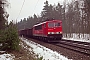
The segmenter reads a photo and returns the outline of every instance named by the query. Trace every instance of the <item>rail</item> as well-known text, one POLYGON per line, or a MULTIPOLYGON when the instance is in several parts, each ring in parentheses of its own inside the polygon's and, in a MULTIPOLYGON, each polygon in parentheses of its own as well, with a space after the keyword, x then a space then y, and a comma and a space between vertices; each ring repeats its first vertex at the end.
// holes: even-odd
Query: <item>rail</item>
POLYGON ((56 46, 65 47, 63 48, 69 49, 75 51, 79 53, 83 53, 82 54, 90 56, 90 43, 86 42, 75 41, 69 40, 63 40, 65 39, 61 40, 57 43, 56 44, 54 43, 56 46))

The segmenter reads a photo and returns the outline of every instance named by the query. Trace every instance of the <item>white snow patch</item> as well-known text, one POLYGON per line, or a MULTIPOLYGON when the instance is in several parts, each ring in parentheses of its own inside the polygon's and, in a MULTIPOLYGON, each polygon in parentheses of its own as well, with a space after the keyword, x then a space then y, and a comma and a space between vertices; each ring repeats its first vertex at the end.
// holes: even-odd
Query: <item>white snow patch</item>
POLYGON ((6 51, 0 51, 0 53, 4 53, 6 51))
POLYGON ((11 54, 1 54, 0 56, 0 60, 13 60, 15 59, 12 59, 16 57, 9 55, 11 54))
POLYGON ((52 51, 52 50, 45 47, 32 41, 28 40, 24 38, 21 38, 21 40, 25 42, 27 45, 31 47, 30 49, 29 47, 30 52, 32 47, 34 53, 38 55, 38 57, 43 57, 43 60, 71 60, 73 59, 68 59, 68 58, 62 55, 59 55, 61 54, 55 51, 52 51))
POLYGON ((63 39, 70 40, 79 41, 86 42, 90 42, 90 40, 81 39, 69 38, 61 38, 63 39))
POLYGON ((79 41, 86 42, 90 42, 90 34, 80 34, 72 33, 70 38, 70 34, 67 34, 67 37, 65 36, 66 34, 63 34, 63 39, 70 40, 79 41))

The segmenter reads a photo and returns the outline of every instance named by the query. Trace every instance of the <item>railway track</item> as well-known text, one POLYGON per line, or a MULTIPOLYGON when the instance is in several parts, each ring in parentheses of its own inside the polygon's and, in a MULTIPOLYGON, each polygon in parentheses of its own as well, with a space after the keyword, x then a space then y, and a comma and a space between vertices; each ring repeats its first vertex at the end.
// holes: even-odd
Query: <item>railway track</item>
POLYGON ((90 43, 84 42, 75 41, 69 40, 63 40, 65 39, 58 41, 60 42, 55 43, 55 40, 53 44, 53 41, 51 44, 50 42, 48 43, 44 41, 42 41, 39 39, 34 39, 26 37, 24 37, 30 40, 40 44, 50 49, 58 52, 65 56, 66 56, 71 59, 76 60, 90 60, 90 43))
POLYGON ((77 41, 69 40, 61 39, 63 40, 58 41, 58 43, 52 43, 48 42, 51 44, 61 47, 71 50, 72 50, 79 53, 86 55, 90 57, 90 43, 86 42, 77 41))
POLYGON ((63 40, 65 39, 61 40, 57 43, 55 44, 54 42, 54 45, 68 49, 72 50, 79 53, 89 56, 90 56, 90 43, 86 42, 75 41, 69 40, 63 40))

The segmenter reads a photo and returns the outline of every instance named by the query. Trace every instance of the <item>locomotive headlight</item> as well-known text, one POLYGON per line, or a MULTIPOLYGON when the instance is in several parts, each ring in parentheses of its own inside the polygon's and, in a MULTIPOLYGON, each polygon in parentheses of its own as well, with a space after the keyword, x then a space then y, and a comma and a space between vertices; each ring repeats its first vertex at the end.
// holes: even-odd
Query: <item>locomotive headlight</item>
POLYGON ((62 32, 59 33, 62 34, 62 32))
POLYGON ((48 34, 54 34, 54 32, 48 32, 48 34))
POLYGON ((54 34, 54 32, 51 33, 54 34))
POLYGON ((56 32, 56 34, 62 34, 62 32, 56 32))
POLYGON ((47 33, 50 34, 50 32, 47 33))
POLYGON ((56 34, 61 34, 58 32, 56 32, 56 34))

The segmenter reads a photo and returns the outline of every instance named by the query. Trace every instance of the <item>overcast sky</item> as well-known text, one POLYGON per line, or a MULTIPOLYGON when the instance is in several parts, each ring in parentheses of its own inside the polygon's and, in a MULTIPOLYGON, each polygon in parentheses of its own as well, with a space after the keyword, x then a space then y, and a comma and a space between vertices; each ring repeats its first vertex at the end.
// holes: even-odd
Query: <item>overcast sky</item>
MULTIPOLYGON (((21 8, 24 0, 8 0, 8 1, 10 4, 10 6, 7 11, 8 11, 9 15, 9 21, 14 20, 16 20, 17 19, 18 21, 23 18, 25 17, 32 16, 33 16, 34 13, 39 15, 43 8, 44 4, 44 2, 47 0, 25 0, 25 2, 22 10, 20 16, 19 13, 21 8), (18 16, 19 14, 19 17, 18 16), (17 17, 18 17, 18 18, 17 18, 17 17)), ((52 5, 59 3, 57 2, 62 3, 63 3, 63 0, 48 0, 49 4, 53 4, 52 5)))

